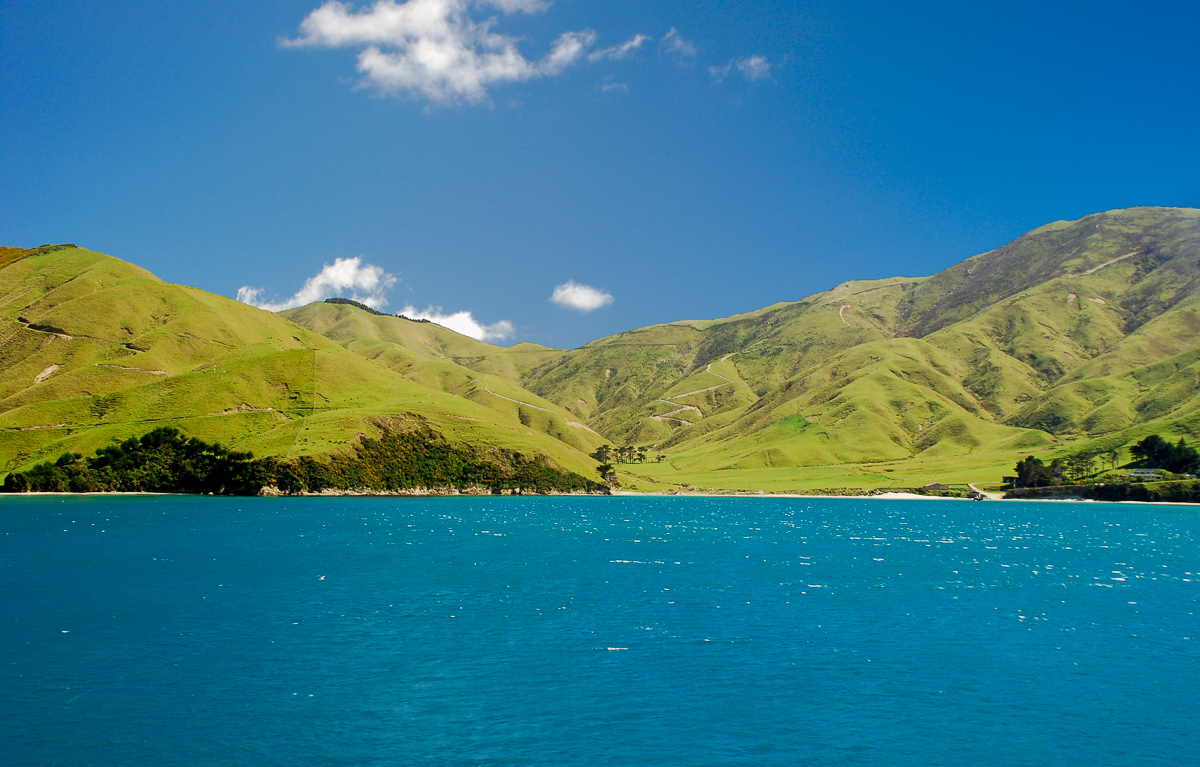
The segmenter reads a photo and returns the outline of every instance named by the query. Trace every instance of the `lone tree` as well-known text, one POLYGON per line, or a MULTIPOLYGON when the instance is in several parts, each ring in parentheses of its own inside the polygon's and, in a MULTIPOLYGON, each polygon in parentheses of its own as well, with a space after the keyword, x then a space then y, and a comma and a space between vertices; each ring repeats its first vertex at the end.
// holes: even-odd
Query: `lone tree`
POLYGON ((602 482, 612 485, 616 480, 616 473, 613 466, 607 463, 602 463, 596 470, 602 482))

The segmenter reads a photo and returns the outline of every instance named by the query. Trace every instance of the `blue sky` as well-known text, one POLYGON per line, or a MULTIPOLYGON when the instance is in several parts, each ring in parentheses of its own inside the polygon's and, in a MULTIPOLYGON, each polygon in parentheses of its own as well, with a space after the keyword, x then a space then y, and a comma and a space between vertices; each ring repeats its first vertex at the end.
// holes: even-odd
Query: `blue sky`
POLYGON ((1 0, 0 10, 0 245, 75 242, 140 264, 164 278, 226 295, 284 304, 319 274, 302 298, 330 291, 465 319, 504 343, 527 341, 565 347, 654 322, 725 316, 828 289, 843 280, 929 274, 1047 222, 1133 205, 1200 206, 1200 7, 1193 3, 840 3, 431 0, 326 6, 317 0, 104 3, 1 0))

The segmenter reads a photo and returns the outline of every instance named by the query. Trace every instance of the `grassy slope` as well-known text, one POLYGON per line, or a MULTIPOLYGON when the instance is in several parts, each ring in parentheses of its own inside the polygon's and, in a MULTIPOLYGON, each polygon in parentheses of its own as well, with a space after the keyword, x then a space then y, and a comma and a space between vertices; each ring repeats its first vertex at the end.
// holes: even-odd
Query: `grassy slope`
POLYGON ((617 443, 658 445, 670 456, 666 464, 631 469, 648 477, 707 487, 836 487, 829 465, 862 466, 874 480, 851 473, 856 482, 893 484, 899 475, 908 483, 976 473, 980 482, 997 481, 1020 453, 1041 452, 1053 455, 1092 444, 1125 444, 1150 431, 1195 436, 1200 412, 1200 210, 1139 208, 1049 224, 995 251, 971 258, 930 278, 851 282, 812 297, 721 320, 654 326, 596 341, 530 371, 525 386, 574 411, 617 443), (671 396, 721 384, 691 397, 671 396))
POLYGON ((604 442, 604 438, 563 408, 526 390, 516 383, 522 371, 562 353, 531 344, 522 344, 506 349, 477 341, 432 323, 415 322, 393 316, 375 315, 347 304, 316 303, 283 313, 286 317, 335 341, 351 351, 424 386, 467 399, 496 411, 505 422, 524 426, 549 435, 576 450, 588 453, 604 442))
POLYGON ((163 423, 178 425, 191 434, 264 455, 318 454, 343 445, 357 434, 375 432, 374 420, 409 413, 423 415, 449 438, 549 454, 570 470, 590 475, 594 463, 580 452, 547 435, 536 420, 525 424, 490 407, 416 383, 278 315, 191 288, 166 283, 138 267, 98 253, 72 248, 45 252, 35 251, 0 269, 0 468, 20 468, 68 450, 87 452, 111 440, 141 433, 163 423))
POLYGON ((13 464, 72 445, 87 446, 164 419, 256 451, 294 454, 326 451, 364 428, 367 417, 408 411, 426 413, 451 437, 546 451, 577 472, 593 466, 582 454, 604 441, 651 446, 668 460, 628 468, 625 482, 646 489, 680 486, 781 491, 845 486, 910 487, 931 481, 996 483, 1019 455, 1121 447, 1149 433, 1196 437, 1200 428, 1200 210, 1139 208, 1046 225, 995 251, 976 256, 931 277, 849 282, 813 297, 719 320, 678 322, 633 330, 566 352, 523 343, 508 350, 475 341, 435 325, 373 315, 348 305, 316 304, 277 316, 160 280, 130 265, 83 251, 15 252, 16 263, 0 271, 1 310, 7 323, 0 349, 0 458, 13 464), (62 365, 41 383, 31 382, 51 364, 62 365), (314 408, 312 361, 318 359, 314 408), (112 298, 126 309, 113 314, 112 298))

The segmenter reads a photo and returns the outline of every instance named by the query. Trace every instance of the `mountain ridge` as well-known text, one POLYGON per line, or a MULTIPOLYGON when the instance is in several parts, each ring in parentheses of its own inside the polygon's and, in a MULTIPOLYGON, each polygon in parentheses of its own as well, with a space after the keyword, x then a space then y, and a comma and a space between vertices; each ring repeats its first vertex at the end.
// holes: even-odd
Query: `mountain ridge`
POLYGON ((650 446, 668 460, 631 467, 625 480, 645 487, 692 486, 787 489, 833 478, 836 467, 851 467, 848 482, 885 486, 900 477, 959 474, 993 480, 1018 455, 1125 445, 1152 429, 1194 438, 1200 428, 1200 209, 1141 207, 1053 222, 927 277, 852 280, 811 296, 713 320, 684 320, 628 330, 565 351, 524 343, 505 348, 471 339, 435 324, 370 313, 344 302, 314 304, 274 315, 195 289, 163 282, 137 266, 69 246, 0 250, 0 316, 7 322, 0 346, 0 462, 12 469, 60 447, 110 435, 104 402, 132 414, 126 389, 174 406, 191 397, 177 417, 194 424, 207 396, 217 403, 206 412, 236 411, 244 426, 227 429, 235 445, 276 453, 284 448, 315 454, 344 445, 371 417, 408 411, 433 418, 453 439, 519 442, 587 474, 596 464, 585 456, 603 443, 650 446), (236 360, 243 378, 197 385, 196 378, 211 360, 236 360), (286 413, 278 439, 255 432, 286 413), (325 382, 322 364, 347 376, 344 383, 325 382), (59 435, 38 443, 25 427, 59 435), (95 285, 112 278, 111 291, 101 296, 95 285), (303 370, 319 358, 318 374, 303 370))
MULTIPOLYGON (((969 258, 930 277, 851 281, 805 299, 705 323, 657 325, 607 337, 565 353, 559 362, 533 370, 522 382, 537 393, 567 392, 557 400, 618 441, 657 443, 710 472, 754 464, 903 460, 890 445, 914 458, 931 450, 1046 449, 1145 427, 1155 418, 1190 417, 1196 394, 1181 385, 1196 345, 1200 210, 1135 207, 1044 226, 1000 248, 969 258), (704 417, 679 419, 667 429, 657 408, 672 386, 715 364, 725 364, 729 384, 711 394, 708 403, 691 402, 704 417), (1179 355, 1181 373, 1156 400, 1137 394, 1121 376, 1149 376, 1179 355), (719 462, 699 458, 717 442, 728 446, 753 434, 755 449, 724 451, 719 462), (795 416, 804 419, 804 429, 790 432, 785 425, 795 416), (782 434, 778 440, 767 439, 771 429, 782 434), (614 353, 628 343, 629 354, 614 353)), ((1194 433, 1191 420, 1166 424, 1166 428, 1194 433)))

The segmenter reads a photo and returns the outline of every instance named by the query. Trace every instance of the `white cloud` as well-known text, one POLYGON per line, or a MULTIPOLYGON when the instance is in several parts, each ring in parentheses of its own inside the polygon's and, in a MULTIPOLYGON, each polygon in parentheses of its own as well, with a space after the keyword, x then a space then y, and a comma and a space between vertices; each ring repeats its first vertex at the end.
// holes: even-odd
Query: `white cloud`
POLYGON ((596 34, 589 30, 581 32, 570 32, 564 33, 557 38, 550 52, 540 64, 539 69, 541 74, 556 75, 560 73, 580 58, 588 48, 595 44, 596 34))
POLYGON ((697 54, 697 50, 693 42, 683 37, 676 28, 672 27, 660 42, 660 50, 676 58, 694 58, 697 54))
POLYGON ((483 341, 504 340, 514 335, 514 326, 508 320, 501 320, 489 325, 484 325, 476 320, 470 311, 461 311, 448 314, 443 313, 441 307, 428 307, 423 311, 418 311, 413 305, 406 305, 400 314, 411 319, 425 319, 461 334, 483 341))
POLYGON ((490 0, 481 4, 491 5, 506 13, 521 12, 531 13, 543 11, 551 4, 549 0, 490 0))
POLYGON ((645 35, 639 33, 629 40, 619 45, 595 51, 588 55, 588 61, 597 61, 605 59, 624 59, 629 57, 651 38, 645 35))
POLYGON ((747 80, 752 82, 769 78, 774 65, 765 57, 760 55, 748 57, 731 61, 721 66, 709 66, 708 70, 714 81, 720 83, 727 79, 735 67, 747 80))
POLYGON ((550 300, 558 305, 584 312, 589 312, 607 305, 613 303, 613 296, 605 291, 586 285, 577 283, 572 280, 555 287, 550 300))
POLYGON ((282 311, 333 297, 347 297, 376 309, 386 305, 385 293, 398 281, 395 276, 384 272, 382 268, 369 264, 363 264, 360 257, 336 259, 333 264, 326 264, 319 274, 306 280, 302 288, 293 296, 285 301, 275 302, 262 300, 263 289, 244 286, 238 289, 237 300, 272 312, 282 311))
POLYGON ((767 78, 770 76, 772 65, 764 56, 756 55, 737 61, 736 66, 749 81, 755 81, 767 78))
MULTIPOLYGON (((331 0, 310 13, 301 23, 299 37, 282 41, 284 47, 362 47, 356 63, 366 82, 384 92, 425 98, 437 103, 485 103, 490 86, 558 75, 585 57, 597 38, 591 29, 560 34, 542 60, 529 60, 518 50, 516 38, 494 32, 495 17, 477 23, 468 14, 472 7, 489 6, 503 13, 538 13, 550 5, 542 0, 379 0, 358 11, 348 3, 331 0)), ((639 34, 622 45, 596 52, 591 60, 624 57, 650 39, 639 34)))

